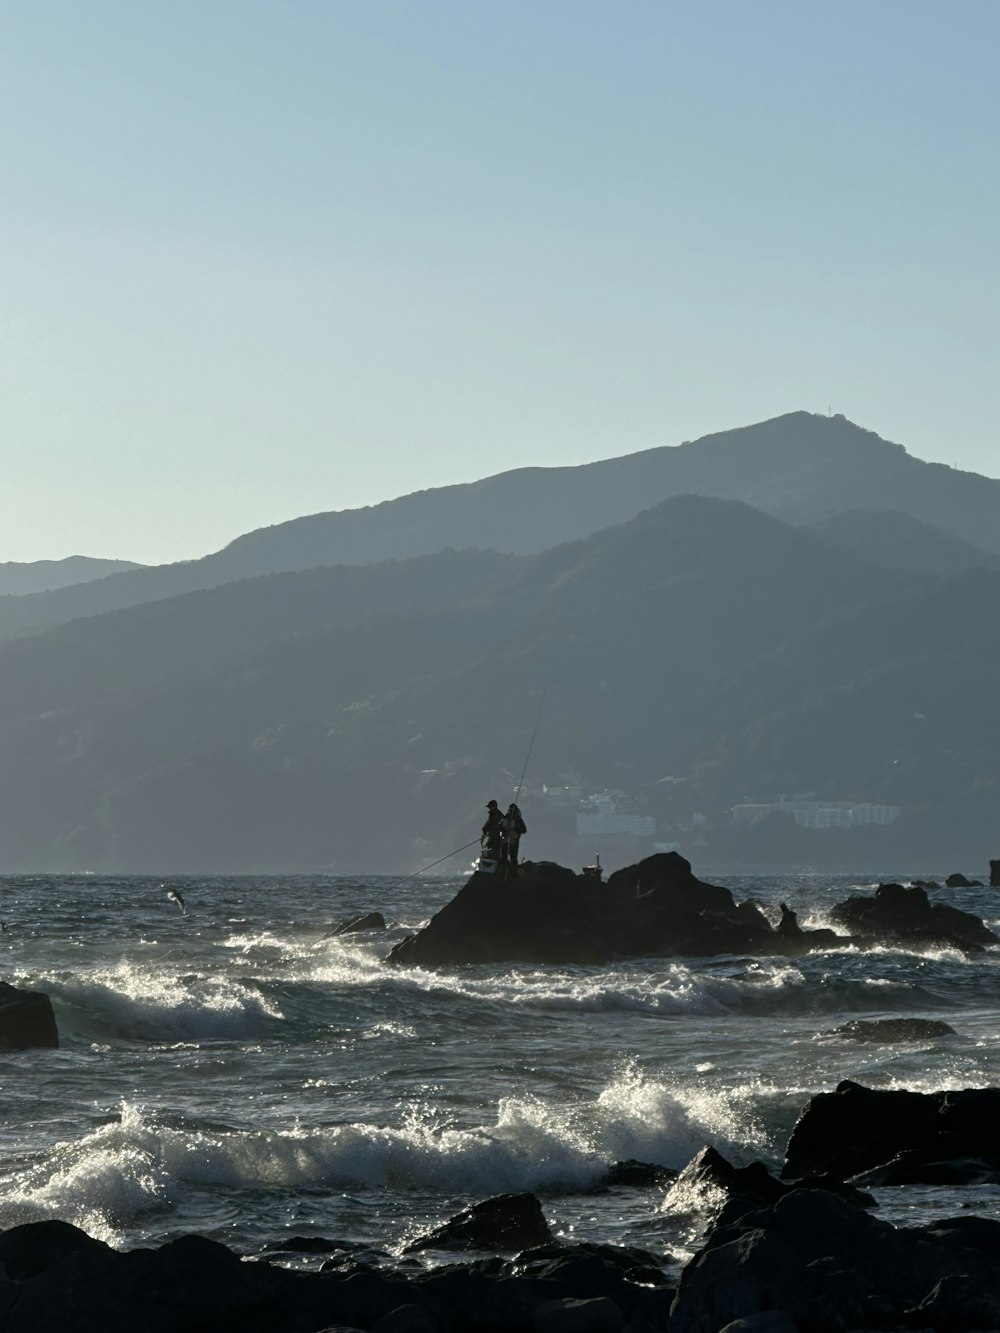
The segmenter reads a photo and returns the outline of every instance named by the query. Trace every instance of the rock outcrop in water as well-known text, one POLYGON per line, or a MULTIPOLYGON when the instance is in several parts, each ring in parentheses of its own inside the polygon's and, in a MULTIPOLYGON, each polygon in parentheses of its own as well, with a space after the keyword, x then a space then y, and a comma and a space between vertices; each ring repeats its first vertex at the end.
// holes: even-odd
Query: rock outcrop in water
POLYGON ((35 1048, 57 1048, 59 1044, 58 1033, 54 1014, 49 996, 41 992, 24 991, 8 983, 0 981, 0 1050, 23 1050, 35 1048))
POLYGON ((989 883, 990 887, 1000 887, 1000 860, 991 859, 989 863, 990 865, 990 879, 989 883))
POLYGON ((863 940, 876 943, 924 946, 943 945, 965 950, 973 950, 1000 942, 997 935, 986 926, 980 918, 944 903, 931 904, 924 888, 918 884, 908 888, 896 883, 880 884, 874 896, 854 896, 832 909, 831 918, 863 940))
POLYGON ((775 926, 754 899, 737 904, 729 890, 700 880, 692 874, 689 862, 675 852, 655 855, 611 875, 606 884, 549 862, 525 863, 514 878, 476 872, 461 890, 422 930, 397 944, 386 959, 394 963, 434 966, 474 963, 602 964, 625 958, 659 956, 774 955, 797 956, 814 949, 901 943, 913 946, 944 945, 969 950, 1000 942, 979 918, 943 903, 931 905, 923 888, 881 885, 874 897, 853 897, 832 910, 832 918, 849 929, 847 937, 825 929, 802 929, 792 910, 782 902, 780 920, 775 926))
POLYGON ((606 884, 549 862, 524 863, 515 877, 506 880, 498 874, 475 873, 461 891, 421 931, 397 944, 388 956, 388 962, 434 966, 464 963, 531 962, 561 964, 600 964, 623 958, 651 956, 709 956, 723 954, 797 954, 846 942, 830 930, 802 930, 787 909, 776 928, 753 900, 737 904, 729 890, 696 879, 686 859, 674 852, 655 855, 611 875, 606 884))
POLYGON ((430 1249, 481 1250, 513 1252, 551 1243, 552 1237, 537 1197, 529 1193, 498 1196, 476 1204, 460 1213, 441 1226, 411 1242, 404 1249, 408 1253, 430 1249))
POLYGON ((971 1089, 924 1093, 901 1090, 874 1090, 850 1081, 842 1081, 834 1092, 814 1095, 796 1124, 788 1145, 782 1176, 790 1179, 825 1174, 868 1187, 911 1184, 949 1185, 1000 1181, 1000 1142, 996 1130, 1000 1119, 1000 1088, 971 1089))
POLYGON ((375 911, 357 914, 344 920, 331 933, 335 936, 372 930, 383 930, 387 927, 382 913, 375 911))

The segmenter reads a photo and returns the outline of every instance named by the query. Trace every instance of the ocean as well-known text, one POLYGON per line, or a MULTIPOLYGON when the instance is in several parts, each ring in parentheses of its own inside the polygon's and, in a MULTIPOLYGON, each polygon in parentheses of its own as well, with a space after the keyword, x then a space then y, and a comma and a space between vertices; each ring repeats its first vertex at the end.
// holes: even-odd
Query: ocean
MULTIPOLYGON (((60 1050, 0 1053, 0 1227, 59 1217, 120 1248, 159 1243, 193 1231, 253 1256, 293 1235, 316 1235, 399 1254, 408 1240, 473 1202, 506 1191, 535 1191, 554 1232, 565 1238, 636 1245, 655 1252, 673 1273, 695 1252, 712 1202, 674 1190, 601 1186, 608 1165, 631 1158, 679 1169, 706 1143, 739 1165, 758 1158, 777 1171, 792 1127, 809 1097, 847 1077, 874 1087, 925 1090, 1000 1084, 1000 951, 966 956, 952 949, 831 951, 800 958, 644 959, 606 967, 472 966, 432 970, 390 968, 381 961, 391 946, 451 899, 465 878, 399 881, 381 877, 6 877, 0 880, 0 978, 51 995, 60 1032, 60 1050), (957 1035, 914 1045, 862 1044, 832 1032, 850 1019, 913 1015, 946 1020, 957 1035), (332 931, 346 916, 381 910, 388 930, 333 938, 332 931), (186 915, 167 899, 168 889, 183 895, 186 915)), ((807 873, 780 877, 707 876, 735 893, 795 907, 802 925, 824 925, 830 906, 875 881, 807 873)), ((995 1187, 875 1190, 883 1218, 914 1225, 962 1210, 1000 1217, 995 1187)), ((932 894, 1000 926, 1000 893, 966 889, 932 894)), ((315 1256, 288 1256, 294 1266, 316 1265, 315 1256)))

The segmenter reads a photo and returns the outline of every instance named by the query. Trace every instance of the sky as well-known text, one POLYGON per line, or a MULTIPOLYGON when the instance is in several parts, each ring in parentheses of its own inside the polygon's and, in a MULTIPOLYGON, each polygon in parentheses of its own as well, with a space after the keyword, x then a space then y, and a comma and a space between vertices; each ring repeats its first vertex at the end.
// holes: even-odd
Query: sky
POLYGON ((201 556, 254 527, 531 465, 568 465, 689 439, 797 410, 840 412, 921 457, 999 477, 1000 117, 1000 4, 990 0, 288 0, 0 0, 0 442, 0 561, 87 554, 156 563, 201 556))

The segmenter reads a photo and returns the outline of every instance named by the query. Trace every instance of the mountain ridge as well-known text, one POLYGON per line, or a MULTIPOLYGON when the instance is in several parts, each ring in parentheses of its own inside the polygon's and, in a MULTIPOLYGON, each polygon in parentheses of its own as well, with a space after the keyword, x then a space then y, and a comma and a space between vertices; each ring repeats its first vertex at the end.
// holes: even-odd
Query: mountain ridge
POLYGON ((658 501, 686 492, 741 501, 791 522, 807 522, 833 510, 879 507, 897 508, 1000 555, 1000 481, 912 458, 905 449, 839 416, 825 417, 800 411, 683 443, 574 466, 520 469, 465 483, 419 491, 365 508, 309 515, 245 534, 211 555, 177 564, 123 572, 83 587, 35 594, 13 606, 0 602, 0 638, 34 631, 44 626, 259 575, 337 564, 403 559, 447 548, 493 549, 513 554, 531 554, 622 522, 658 501))

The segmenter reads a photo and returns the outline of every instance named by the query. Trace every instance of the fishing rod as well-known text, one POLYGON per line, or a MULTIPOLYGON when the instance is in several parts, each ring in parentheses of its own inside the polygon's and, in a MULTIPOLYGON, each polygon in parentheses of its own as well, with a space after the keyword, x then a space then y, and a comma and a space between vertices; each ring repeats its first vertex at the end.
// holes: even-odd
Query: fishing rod
POLYGON ((519 783, 514 798, 514 804, 517 804, 523 785, 528 765, 534 745, 535 739, 540 721, 545 698, 545 691, 543 687, 536 717, 519 783))
POLYGON ((418 877, 430 869, 449 859, 453 856, 479 843, 480 839, 476 838, 461 847, 431 863, 430 864, 390 885, 390 888, 395 888, 409 881, 418 877))

